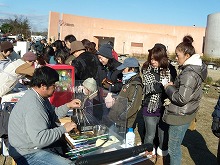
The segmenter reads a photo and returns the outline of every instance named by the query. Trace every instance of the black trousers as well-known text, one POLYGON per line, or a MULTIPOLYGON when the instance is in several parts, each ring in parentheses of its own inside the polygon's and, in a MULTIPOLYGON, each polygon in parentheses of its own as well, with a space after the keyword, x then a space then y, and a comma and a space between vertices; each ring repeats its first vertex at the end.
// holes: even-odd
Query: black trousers
POLYGON ((220 165, 220 140, 219 138, 218 148, 217 155, 217 159, 218 165, 220 165))
POLYGON ((146 130, 145 128, 145 124, 143 116, 143 109, 141 108, 138 112, 135 120, 133 125, 133 129, 135 129, 137 127, 139 135, 140 135, 141 141, 143 145, 144 143, 144 139, 146 130))

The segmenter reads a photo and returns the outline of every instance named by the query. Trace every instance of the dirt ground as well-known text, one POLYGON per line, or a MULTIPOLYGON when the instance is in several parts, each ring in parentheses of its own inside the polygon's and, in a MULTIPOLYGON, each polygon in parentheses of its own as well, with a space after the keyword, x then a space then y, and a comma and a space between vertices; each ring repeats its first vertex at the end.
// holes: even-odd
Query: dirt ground
MULTIPOLYGON (((217 151, 218 139, 212 134, 211 129, 211 124, 212 120, 211 115, 213 111, 213 109, 217 101, 218 95, 219 97, 219 92, 217 88, 211 86, 211 87, 208 92, 209 93, 204 93, 202 100, 201 99, 200 109, 198 112, 197 117, 196 130, 192 131, 188 130, 183 141, 182 148, 182 165, 217 165, 216 159, 217 151)), ((218 70, 209 70, 208 75, 212 77, 214 81, 220 79, 220 75, 218 70)), ((11 158, 7 158, 5 165, 11 165, 11 158)), ((4 159, 4 158, 1 154, 0 159, 0 165, 3 165, 4 159)), ((137 143, 139 140, 137 135, 137 137, 137 143)))
MULTIPOLYGON (((184 140, 182 144, 182 155, 183 153, 182 164, 185 165, 217 165, 216 159, 218 142, 218 138, 214 136, 211 130, 211 127, 212 119, 211 115, 217 102, 217 100, 219 96, 219 89, 216 87, 211 86, 211 87, 208 92, 209 93, 204 93, 200 105, 200 109, 198 112, 197 117, 196 130, 194 131, 190 131, 188 130, 185 136, 184 140)), ((219 70, 213 70, 209 69, 208 72, 208 76, 212 77, 214 82, 215 81, 220 79, 220 77, 219 70)))
MULTIPOLYGON (((214 98, 210 98, 205 96, 201 99, 200 109, 197 115, 196 130, 192 131, 191 130, 187 130, 186 134, 181 147, 182 149, 182 165, 217 165, 216 159, 217 151, 218 139, 212 134, 211 129, 211 120, 212 122, 211 114, 215 105, 218 99, 214 98)), ((139 140, 137 136, 137 141, 140 141, 139 140)))

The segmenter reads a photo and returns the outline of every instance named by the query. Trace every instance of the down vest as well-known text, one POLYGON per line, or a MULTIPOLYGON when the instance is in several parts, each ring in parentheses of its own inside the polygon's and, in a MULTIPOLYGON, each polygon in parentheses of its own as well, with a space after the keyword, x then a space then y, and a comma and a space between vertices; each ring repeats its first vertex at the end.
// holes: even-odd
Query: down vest
POLYGON ((176 79, 173 86, 168 86, 165 91, 169 98, 171 102, 170 104, 165 107, 165 112, 163 118, 163 120, 167 123, 171 125, 180 125, 189 123, 194 119, 199 108, 199 103, 201 99, 202 95, 202 82, 206 79, 207 75, 207 66, 203 63, 202 62, 198 54, 196 54, 191 57, 188 60, 186 64, 180 67, 181 71, 181 72, 176 79), (201 61, 201 65, 198 65, 198 61, 201 61))

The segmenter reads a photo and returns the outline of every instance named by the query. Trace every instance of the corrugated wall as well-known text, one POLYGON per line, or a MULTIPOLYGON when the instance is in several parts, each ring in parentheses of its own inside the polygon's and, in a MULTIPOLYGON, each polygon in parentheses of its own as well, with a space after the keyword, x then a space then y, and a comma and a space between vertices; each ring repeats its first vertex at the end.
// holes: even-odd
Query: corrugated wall
POLYGON ((216 13, 208 15, 207 20, 207 26, 206 28, 205 39, 204 54, 209 56, 212 57, 220 57, 220 13, 216 13))

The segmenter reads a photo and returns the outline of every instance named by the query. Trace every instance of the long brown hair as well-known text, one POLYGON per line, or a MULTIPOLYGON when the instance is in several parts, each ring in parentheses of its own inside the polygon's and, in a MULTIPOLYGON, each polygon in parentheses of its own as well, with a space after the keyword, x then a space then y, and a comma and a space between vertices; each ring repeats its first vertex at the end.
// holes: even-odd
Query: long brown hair
POLYGON ((149 66, 151 64, 151 60, 152 58, 157 61, 158 61, 159 65, 158 68, 162 68, 163 71, 166 71, 168 67, 169 63, 167 54, 166 50, 162 49, 164 48, 158 47, 153 47, 153 48, 149 50, 149 53, 147 61, 144 63, 141 70, 143 74, 143 70, 146 70, 149 66))

